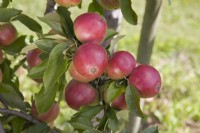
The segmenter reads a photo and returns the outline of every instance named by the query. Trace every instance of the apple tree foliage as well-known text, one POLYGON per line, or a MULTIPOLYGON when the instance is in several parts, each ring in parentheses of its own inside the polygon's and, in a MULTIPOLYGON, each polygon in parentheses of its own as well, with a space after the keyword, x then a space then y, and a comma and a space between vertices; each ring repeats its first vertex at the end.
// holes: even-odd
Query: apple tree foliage
MULTIPOLYGON (((20 89, 20 84, 18 78, 15 73, 21 66, 29 72, 27 76, 33 79, 41 79, 40 86, 40 91, 32 96, 39 114, 48 111, 54 103, 57 98, 59 102, 63 100, 64 91, 68 83, 65 75, 73 59, 74 54, 81 44, 81 42, 75 37, 73 26, 73 21, 71 18, 71 13, 66 7, 58 6, 56 10, 41 17, 38 17, 40 21, 47 24, 52 29, 51 32, 45 33, 43 31, 43 27, 36 20, 25 14, 22 10, 14 8, 9 8, 9 4, 13 0, 2 0, 0 7, 0 23, 11 23, 15 21, 19 21, 34 33, 38 36, 34 39, 33 36, 19 35, 13 43, 6 47, 0 46, 0 48, 3 52, 3 60, 0 66, 2 73, 2 80, 0 83, 0 132, 17 133, 46 133, 50 132, 55 133, 69 132, 56 128, 56 125, 52 125, 41 121, 33 117, 30 112, 31 108, 31 101, 26 101, 23 94, 20 89), (26 56, 27 52, 37 48, 43 52, 40 56, 42 60, 42 63, 30 69, 27 67, 26 56), (18 59, 17 63, 13 61, 18 59)), ((80 108, 75 115, 73 115, 69 121, 70 125, 74 128, 74 132, 95 133, 106 133, 111 131, 114 132, 127 133, 126 129, 121 127, 118 115, 119 111, 115 109, 104 101, 104 90, 107 90, 108 96, 106 100, 110 102, 124 92, 128 111, 136 116, 145 117, 140 107, 140 95, 136 88, 129 84, 126 78, 119 80, 113 80, 104 77, 107 75, 103 75, 90 83, 99 91, 99 102, 95 105, 91 105, 80 108), (96 124, 92 121, 103 110, 103 114, 96 124)), ((131 6, 131 0, 119 0, 120 6, 124 19, 129 23, 133 25, 137 25, 137 16, 131 6)), ((103 9, 96 0, 93 0, 88 7, 88 12, 97 12, 103 15, 103 9)), ((103 42, 107 42, 119 33, 109 28, 103 42)), ((158 131, 157 127, 153 127, 142 131, 145 133, 157 133, 158 131)), ((106 45, 105 48, 108 54, 112 54, 109 51, 110 45, 106 45)), ((78 8, 82 8, 80 4, 78 8)), ((120 37, 118 39, 114 38, 116 42, 120 37)))

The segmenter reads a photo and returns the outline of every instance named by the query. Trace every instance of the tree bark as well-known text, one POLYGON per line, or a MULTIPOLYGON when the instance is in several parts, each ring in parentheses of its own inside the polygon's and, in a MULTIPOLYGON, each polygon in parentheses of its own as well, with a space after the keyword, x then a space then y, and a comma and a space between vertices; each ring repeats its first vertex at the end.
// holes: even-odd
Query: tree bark
MULTIPOLYGON (((146 4, 142 27, 140 39, 138 50, 137 59, 138 62, 142 64, 149 64, 150 62, 151 57, 154 44, 154 40, 155 40, 158 23, 159 17, 160 12, 162 4, 162 0, 146 0, 146 4)), ((129 122, 127 125, 128 133, 138 133, 139 131, 141 120, 141 118, 140 117, 132 116, 130 113, 129 116, 129 122)), ((143 108, 144 102, 143 98, 142 100, 141 98, 141 108, 143 108)))
POLYGON ((159 18, 159 14, 161 9, 162 4, 162 0, 147 0, 146 3, 146 5, 144 17, 143 21, 142 28, 139 45, 137 57, 137 61, 143 64, 149 64, 150 62, 153 47, 155 38, 156 36, 156 32, 159 18))
POLYGON ((54 0, 47 0, 46 9, 44 14, 47 14, 54 11, 54 8, 55 4, 56 4, 54 0))
MULTIPOLYGON (((116 9, 118 10, 111 10, 113 11, 105 10, 104 11, 104 16, 106 20, 108 27, 109 28, 110 28, 118 32, 119 32, 120 28, 120 27, 122 20, 123 17, 120 9, 116 9)), ((117 49, 117 44, 113 44, 115 45, 110 47, 113 48, 110 52, 112 53, 116 51, 117 49)), ((102 45, 106 45, 108 44, 104 44, 102 45)), ((109 43, 111 42, 106 42, 109 43)))
POLYGON ((120 29, 120 25, 122 21, 122 17, 123 17, 120 9, 116 10, 110 11, 107 10, 104 10, 104 16, 107 22, 108 27, 117 31, 121 30, 120 29))
POLYGON ((0 133, 5 133, 5 132, 2 125, 1 120, 0 122, 0 133))

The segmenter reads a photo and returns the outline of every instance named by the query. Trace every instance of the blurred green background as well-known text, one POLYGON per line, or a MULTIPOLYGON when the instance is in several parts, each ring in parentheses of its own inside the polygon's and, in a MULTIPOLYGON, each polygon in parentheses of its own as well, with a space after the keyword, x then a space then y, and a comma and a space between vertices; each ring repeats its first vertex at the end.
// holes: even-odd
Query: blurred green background
MULTIPOLYGON (((163 0, 163 5, 155 43, 154 52, 151 62, 151 65, 155 66, 160 72, 163 80, 163 86, 159 96, 152 99, 148 99, 145 101, 144 112, 147 116, 143 121, 144 124, 158 124, 161 133, 199 133, 200 131, 200 78, 200 16, 199 14, 200 0, 174 0, 171 5, 166 1, 163 0)), ((123 20, 121 27, 120 35, 127 35, 119 42, 118 49, 121 50, 126 50, 137 56, 137 50, 145 5, 145 0, 133 0, 133 7, 137 14, 139 20, 138 25, 134 26, 130 25, 123 20)), ((41 22, 36 18, 39 16, 43 16, 46 4, 46 0, 13 0, 12 7, 23 10, 24 13, 34 18, 43 25, 45 33, 49 30, 48 26, 41 22)), ((21 75, 20 79, 22 83, 21 88, 25 96, 30 100, 30 96, 34 93, 38 91, 37 84, 26 78, 21 75)), ((61 103, 64 109, 56 122, 61 125, 66 117, 68 120, 74 112, 73 110, 66 109, 66 103, 61 103)), ((71 9, 74 18, 78 15, 87 11, 87 7, 91 0, 85 0, 83 3, 83 9, 79 9, 76 7, 71 9)), ((20 34, 26 34, 31 35, 34 33, 18 22, 13 22, 20 34)), ((66 122, 62 127, 68 127, 66 122)))

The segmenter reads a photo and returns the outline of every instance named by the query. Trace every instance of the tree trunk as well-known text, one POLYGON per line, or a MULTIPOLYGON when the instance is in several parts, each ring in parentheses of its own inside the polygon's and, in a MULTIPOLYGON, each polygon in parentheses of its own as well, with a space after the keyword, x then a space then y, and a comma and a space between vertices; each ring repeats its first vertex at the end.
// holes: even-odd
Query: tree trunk
POLYGON ((143 64, 149 64, 150 62, 153 47, 155 38, 156 37, 156 33, 158 22, 159 14, 161 9, 162 1, 163 0, 147 0, 146 5, 144 17, 143 21, 142 28, 139 45, 137 57, 137 61, 143 64))
MULTIPOLYGON (((119 32, 120 28, 120 27, 122 20, 123 17, 120 9, 116 9, 118 10, 107 11, 109 10, 104 10, 104 16, 106 20, 108 27, 109 28, 110 28, 118 32, 119 32)), ((115 45, 110 47, 113 48, 110 52, 112 53, 116 51, 117 49, 117 44, 113 44, 115 45)), ((108 44, 104 44, 102 45, 106 45, 108 44)), ((106 42, 109 43, 111 42, 106 42)))
MULTIPOLYGON (((142 64, 149 64, 150 62, 153 47, 155 38, 156 37, 156 33, 158 22, 160 10, 161 10, 162 0, 146 0, 145 14, 144 14, 142 27, 140 39, 138 51, 137 57, 137 61, 142 64)), ((138 133, 141 121, 141 118, 134 116, 133 117, 130 113, 129 115, 129 122, 127 125, 128 133, 138 133)), ((144 101, 145 100, 141 99, 141 108, 143 108, 144 102, 144 101)))
POLYGON ((55 4, 56 4, 54 0, 47 0, 46 9, 44 14, 47 14, 54 11, 54 8, 55 4))

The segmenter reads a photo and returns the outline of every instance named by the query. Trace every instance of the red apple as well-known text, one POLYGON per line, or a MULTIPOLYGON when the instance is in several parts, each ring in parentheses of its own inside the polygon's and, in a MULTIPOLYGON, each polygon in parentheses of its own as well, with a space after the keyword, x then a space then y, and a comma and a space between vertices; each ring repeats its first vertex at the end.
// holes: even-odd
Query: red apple
POLYGON ((66 88, 65 93, 65 99, 69 107, 75 110, 79 110, 81 108, 79 107, 91 105, 97 103, 98 99, 98 93, 96 89, 91 85, 89 83, 85 83, 77 81, 73 79, 73 80, 70 81, 66 88))
POLYGON ((55 0, 55 2, 61 6, 67 7, 71 7, 79 5, 81 2, 81 0, 55 0))
POLYGON ((27 61, 29 69, 31 69, 31 68, 36 66, 40 64, 42 61, 40 57, 39 57, 41 53, 42 53, 40 49, 35 49, 30 51, 29 51, 27 55, 27 61))
POLYGON ((2 82, 3 75, 2 72, 1 67, 0 69, 0 82, 2 82))
POLYGON ((108 61, 108 59, 106 51, 102 46, 97 43, 93 42, 88 42, 79 47, 74 56, 73 60, 73 64, 75 68, 80 75, 82 75, 88 79, 88 81, 91 81, 101 76, 104 72, 106 68, 108 61))
POLYGON ((127 108, 127 105, 125 99, 125 93, 123 93, 118 97, 116 98, 112 101, 111 106, 116 109, 122 109, 122 110, 127 108))
MULTIPOLYGON (((39 65, 42 61, 40 57, 40 54, 43 52, 39 49, 36 49, 29 51, 26 58, 27 60, 28 65, 28 69, 30 69, 34 67, 39 65)), ((39 83, 42 83, 43 79, 41 78, 37 79, 35 79, 33 80, 39 83)))
POLYGON ((135 59, 129 52, 125 51, 118 51, 113 54, 111 58, 108 62, 107 68, 106 70, 107 74, 111 79, 115 79, 115 80, 119 79, 123 79, 125 77, 129 76, 131 72, 132 72, 135 67, 136 63, 135 59))
POLYGON ((52 106, 47 112, 40 114, 38 112, 35 105, 35 102, 32 103, 31 112, 32 116, 36 118, 41 121, 48 123, 52 122, 58 117, 60 110, 59 105, 56 101, 52 106))
POLYGON ((154 96, 158 94, 161 87, 161 78, 159 72, 153 67, 149 65, 140 65, 134 69, 129 78, 129 83, 135 87, 139 92, 141 97, 144 98, 149 98, 154 96))
POLYGON ((15 27, 10 23, 5 23, 7 24, 0 25, 0 45, 3 46, 7 46, 14 42, 16 40, 17 36, 17 32, 15 27))
POLYGON ((0 64, 2 64, 3 60, 3 53, 1 49, 0 50, 0 64))
POLYGON ((76 36, 78 40, 84 43, 87 42, 95 41, 96 42, 102 42, 106 34, 107 26, 106 21, 103 17, 96 13, 84 13, 76 18, 74 22, 74 31, 76 36))
POLYGON ((78 81, 83 82, 88 82, 91 80, 88 80, 88 78, 78 73, 73 64, 74 63, 71 63, 68 70, 72 78, 73 78, 78 81))
POLYGON ((112 10, 117 9, 120 7, 119 0, 98 0, 101 6, 106 9, 108 10, 112 10))

